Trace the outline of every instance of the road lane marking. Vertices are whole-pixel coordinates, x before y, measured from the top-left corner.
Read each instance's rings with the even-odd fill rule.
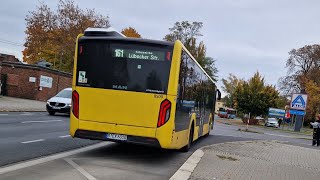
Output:
[[[20,143],[26,144],[31,143],[44,141],[44,139],[38,139],[36,140],[26,141]]]
[[[71,137],[69,136],[71,135],[66,135],[62,136],[58,136],[61,138]]]
[[[46,120],[44,121],[24,121],[20,123],[41,123],[54,122],[59,122],[63,120]]]
[[[63,159],[71,165],[71,166],[77,170],[84,176],[89,180],[96,180],[96,178],[94,177],[81,167],[73,161],[70,159]]]
[[[80,153],[86,152],[91,150],[106,146],[107,145],[112,144],[112,142],[101,142],[101,143],[77,149],[66,152],[61,153],[59,154],[47,156],[42,158],[28,161],[1,168],[0,169],[0,175],[17,170],[29,167],[40,164],[44,163],[58,159],[64,158],[68,156],[74,155]]]
[[[25,115],[30,116],[34,114],[31,113],[24,113],[19,115]]]

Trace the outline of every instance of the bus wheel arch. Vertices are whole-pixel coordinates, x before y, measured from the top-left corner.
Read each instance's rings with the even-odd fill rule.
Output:
[[[210,134],[210,132],[213,126],[213,123],[212,118],[209,118],[208,127],[208,133],[205,134],[204,137],[208,137]]]
[[[193,142],[194,136],[194,131],[195,127],[194,120],[192,120],[191,123],[189,134],[188,140],[188,144],[182,148],[179,150],[183,152],[188,152]]]

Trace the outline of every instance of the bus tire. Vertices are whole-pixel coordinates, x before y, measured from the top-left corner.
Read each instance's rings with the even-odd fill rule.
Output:
[[[188,152],[191,146],[193,141],[194,129],[194,124],[193,121],[191,127],[188,140],[188,144],[181,149],[182,152]]]
[[[204,137],[208,137],[210,134],[211,129],[212,125],[212,120],[210,118],[209,123],[208,133],[204,135]]]

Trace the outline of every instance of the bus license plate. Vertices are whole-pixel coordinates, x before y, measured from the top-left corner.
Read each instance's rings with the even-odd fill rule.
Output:
[[[118,140],[125,141],[127,140],[127,135],[113,134],[107,134],[106,137],[108,139]]]

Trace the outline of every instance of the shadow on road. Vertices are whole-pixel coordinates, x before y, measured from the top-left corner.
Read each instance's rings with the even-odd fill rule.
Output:
[[[70,115],[71,114],[59,113],[55,113],[55,115],[49,115],[47,112],[47,116],[54,117],[68,117],[69,119]]]
[[[205,138],[201,138],[194,142],[189,152],[181,152],[178,150],[169,150],[158,148],[139,145],[131,144],[123,144],[113,143],[109,145],[93,150],[81,154],[78,156],[85,157],[95,158],[102,159],[109,159],[126,160],[133,161],[138,164],[148,164],[156,162],[161,164],[162,163],[167,164],[169,160],[176,164],[181,165],[193,152],[202,147],[207,145],[235,141],[240,141],[251,140],[251,139],[231,137],[221,136],[209,136]]]

